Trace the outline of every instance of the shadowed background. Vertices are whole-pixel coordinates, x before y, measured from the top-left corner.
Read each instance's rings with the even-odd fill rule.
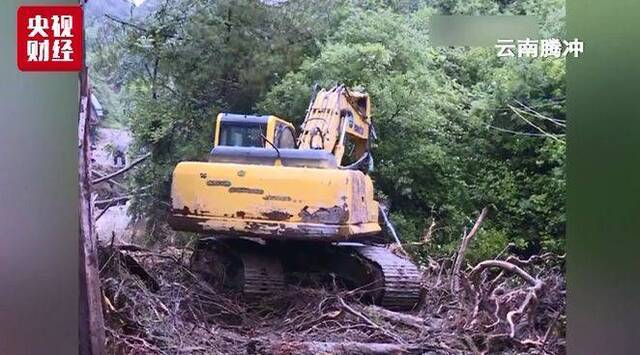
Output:
[[[18,71],[16,61],[16,12],[19,4],[78,3],[73,1],[28,1],[6,0],[0,3],[0,152],[0,354],[75,354],[78,348],[78,249],[77,120],[77,73],[23,73]]]
[[[567,275],[568,283],[568,353],[573,354],[637,354],[639,328],[636,321],[640,318],[638,273],[639,263],[640,169],[638,165],[640,153],[640,107],[637,102],[640,91],[640,50],[637,44],[640,37],[640,29],[637,24],[640,17],[640,1],[624,0],[606,2],[589,0],[567,0],[568,39],[578,38],[584,41],[584,55],[577,59],[567,59],[568,135],[568,203],[567,207],[568,257]]]

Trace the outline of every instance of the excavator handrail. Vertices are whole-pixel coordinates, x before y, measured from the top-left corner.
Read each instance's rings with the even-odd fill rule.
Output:
[[[240,164],[269,165],[274,165],[276,159],[280,159],[283,166],[298,167],[321,168],[337,168],[335,160],[331,154],[323,150],[281,148],[278,155],[273,149],[260,147],[245,147],[217,146],[211,150],[208,161],[210,162]]]

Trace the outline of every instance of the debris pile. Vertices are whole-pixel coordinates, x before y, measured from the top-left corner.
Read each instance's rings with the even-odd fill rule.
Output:
[[[283,294],[258,300],[249,301],[234,293],[213,288],[189,270],[190,249],[169,247],[161,250],[151,250],[131,245],[100,246],[101,272],[108,352],[116,354],[228,354],[235,353],[262,354],[390,354],[479,354],[502,353],[561,354],[565,353],[565,300],[564,257],[551,254],[535,255],[525,260],[510,256],[482,262],[453,277],[454,259],[430,260],[424,271],[424,299],[412,312],[402,313],[359,302],[358,292],[341,289],[334,285],[314,289],[292,286]]]

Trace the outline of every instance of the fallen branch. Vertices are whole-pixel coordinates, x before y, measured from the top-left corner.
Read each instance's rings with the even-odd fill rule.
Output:
[[[104,181],[109,180],[129,170],[138,164],[146,159],[151,156],[150,152],[138,158],[132,162],[127,166],[115,172],[97,179],[94,180],[90,183],[94,184],[97,184]]]
[[[94,202],[94,206],[98,208],[104,208],[103,212],[107,210],[110,207],[114,205],[118,204],[122,202],[125,202],[134,197],[133,195],[126,195],[104,200],[97,200]]]
[[[435,229],[436,223],[435,217],[432,216],[430,225],[425,235],[423,236],[422,241],[424,244],[428,244],[431,240]]]
[[[398,323],[415,328],[421,330],[425,329],[425,320],[422,318],[408,314],[393,311],[380,307],[373,305],[363,308],[364,312],[372,316],[377,316],[382,317],[392,322]]]
[[[530,285],[535,286],[541,281],[533,277],[517,265],[511,263],[506,261],[496,260],[487,260],[482,262],[481,262],[473,268],[469,275],[469,279],[473,281],[478,279],[479,274],[486,268],[496,267],[504,269],[509,272],[517,274],[530,284]]]
[[[452,272],[451,284],[450,287],[451,293],[455,295],[460,287],[460,279],[459,275],[461,266],[465,256],[466,250],[471,239],[476,233],[486,216],[488,212],[488,207],[484,207],[481,212],[470,232],[465,235],[462,240],[454,265]]]
[[[120,244],[113,246],[119,250],[123,251],[142,252],[149,252],[150,254],[151,250],[150,249],[133,244],[129,244],[121,243]]]
[[[381,331],[386,335],[390,337],[399,343],[405,343],[403,339],[377,324],[367,317],[350,306],[340,297],[338,299],[341,304],[343,308],[355,316],[361,319],[365,322],[372,327]]]
[[[109,203],[103,208],[97,216],[94,221],[94,223],[98,221],[108,210],[109,208],[113,206],[113,204]]]
[[[111,180],[107,183],[117,186],[122,189],[124,190],[128,189],[124,185],[114,180]],[[98,178],[104,178],[105,176],[105,175],[101,173],[94,170],[93,172],[92,170],[92,175],[94,175]]]
[[[129,192],[129,194],[124,196],[120,196],[109,199],[101,200],[97,200],[93,203],[96,207],[100,208],[104,207],[104,209],[101,213],[101,215],[109,208],[120,203],[121,202],[125,202],[134,197],[134,195],[147,189],[151,187],[151,185],[148,185],[133,191]]]

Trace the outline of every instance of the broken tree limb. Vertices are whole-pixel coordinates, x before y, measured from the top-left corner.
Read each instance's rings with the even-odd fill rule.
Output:
[[[125,202],[134,197],[133,195],[126,195],[104,200],[97,200],[94,202],[94,206],[98,208],[105,208],[105,210],[113,205],[123,202]]]
[[[500,260],[486,260],[476,265],[472,270],[469,275],[469,279],[475,282],[482,271],[487,268],[495,267],[503,269],[509,272],[514,273],[520,276],[532,286],[536,286],[538,284],[539,280],[533,277],[521,268],[518,266],[509,262]]]
[[[482,210],[470,232],[465,235],[462,240],[459,250],[457,254],[452,272],[451,284],[450,287],[451,293],[455,295],[460,286],[460,279],[459,275],[461,266],[465,256],[466,250],[471,239],[475,235],[486,216],[488,212],[488,207],[484,207]]]
[[[115,172],[94,180],[90,183],[95,184],[97,184],[104,181],[109,180],[129,170],[146,159],[151,156],[151,153],[149,152],[130,163],[130,164]]]
[[[126,190],[128,188],[122,184],[116,181],[112,180],[108,181],[109,184],[112,184]],[[94,170],[93,172],[92,170],[92,175],[95,175],[95,177],[100,178],[104,178],[105,176],[105,174],[99,172]]]
[[[399,323],[404,325],[416,328],[421,330],[425,328],[425,320],[422,318],[408,314],[393,311],[374,305],[369,305],[362,310],[366,313],[371,316],[376,316],[381,317],[387,320],[395,323]]]
[[[436,225],[436,222],[435,217],[432,216],[430,225],[425,235],[423,236],[422,241],[425,245],[426,244],[430,243],[431,239],[432,239],[434,230]]]
[[[108,210],[108,209],[114,205],[111,204],[107,204],[100,212],[94,220],[94,223],[98,221]]]
[[[152,252],[150,249],[136,245],[132,244],[121,243],[115,246],[118,250],[124,251],[141,252],[146,252],[150,253]]]
[[[118,263],[132,275],[137,276],[150,291],[157,292],[160,288],[160,284],[157,279],[150,274],[142,264],[138,262],[135,257],[131,255],[117,245],[112,245],[112,246],[100,248],[101,257],[103,261],[103,270],[112,263]]]
[[[370,319],[347,304],[343,299],[339,297],[338,299],[344,309],[355,316],[361,319],[374,328],[379,330],[397,342],[402,344],[406,342],[400,337],[377,324]]]
[[[122,202],[125,202],[135,197],[134,194],[145,190],[151,187],[151,184],[141,188],[130,192],[128,195],[120,196],[109,199],[101,200],[94,200],[94,206],[100,208],[105,208],[101,211],[100,216],[109,208]],[[95,219],[97,220],[99,218],[99,217]]]

